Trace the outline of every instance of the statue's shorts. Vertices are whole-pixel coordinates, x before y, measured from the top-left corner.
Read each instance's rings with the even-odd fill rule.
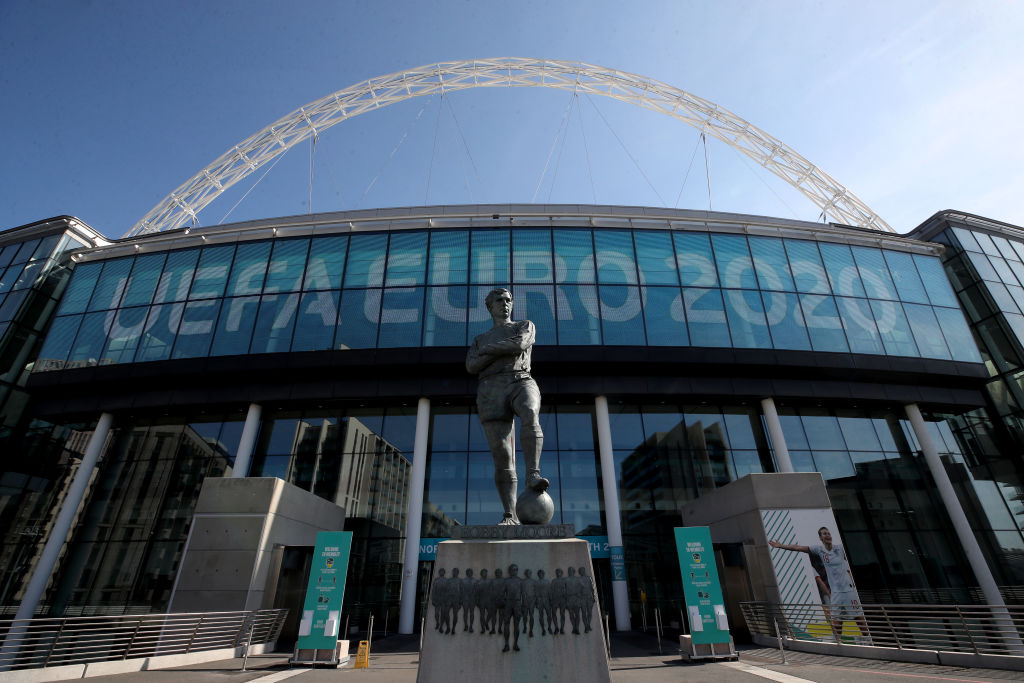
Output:
[[[539,388],[528,372],[512,372],[488,376],[479,381],[477,396],[477,405],[480,421],[499,420],[512,420],[513,414],[521,415],[525,408],[535,413],[539,411],[541,400]]]

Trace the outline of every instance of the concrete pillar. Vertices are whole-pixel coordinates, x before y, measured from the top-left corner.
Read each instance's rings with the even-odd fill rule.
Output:
[[[430,401],[426,398],[420,398],[418,402],[408,508],[405,532],[406,539],[399,619],[399,634],[413,634],[415,625],[414,620],[415,614],[419,553],[427,451],[430,420]]]
[[[39,603],[70,529],[110,430],[113,418],[110,413],[103,413],[99,418],[67,495],[51,531],[35,569],[26,589],[15,619],[28,619],[32,618]]]
[[[796,472],[793,467],[780,420],[772,397],[767,397],[761,400],[762,409],[766,425],[775,456],[777,471],[781,473],[791,473]]]
[[[625,572],[619,498],[612,445],[607,397],[597,396],[595,400],[595,410],[600,462],[602,475],[606,522],[611,555],[612,591],[616,631],[631,631],[626,577]]]
[[[248,410],[231,475],[232,478],[243,478],[248,476],[252,455],[259,430],[262,408],[258,403],[250,403]]]
[[[987,603],[991,605],[1005,605],[1000,592],[975,536],[971,528],[936,448],[927,429],[921,413],[916,404],[909,404],[904,407],[933,479],[952,522],[954,529],[983,592]]]

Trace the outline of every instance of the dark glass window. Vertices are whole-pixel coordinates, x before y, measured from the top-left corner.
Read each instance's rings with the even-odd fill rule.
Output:
[[[345,264],[348,242],[348,236],[341,236],[317,237],[312,240],[305,276],[303,288],[307,290],[340,289]]]

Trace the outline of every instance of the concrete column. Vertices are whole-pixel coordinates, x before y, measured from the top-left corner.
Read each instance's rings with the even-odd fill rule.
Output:
[[[997,585],[969,523],[933,441],[927,429],[921,413],[916,404],[908,404],[904,408],[943,502],[953,524],[956,533],[988,604],[1003,606],[1004,602]]]
[[[413,634],[414,624],[420,540],[426,464],[430,418],[430,401],[426,398],[420,398],[418,402],[414,441],[414,446],[406,526],[405,531],[406,539],[401,596],[400,599],[399,634]]]
[[[624,560],[619,499],[613,452],[607,399],[603,396],[596,396],[595,401],[596,424],[598,435],[599,456],[601,467],[607,529],[611,555],[612,587],[613,604],[617,631],[631,631],[627,587]]]
[[[258,403],[250,403],[248,410],[231,475],[232,478],[243,478],[248,476],[252,455],[259,430],[262,408]]]
[[[795,473],[791,460],[784,434],[774,401],[772,397],[767,397],[761,400],[762,409],[775,457],[778,472],[785,473]]]
[[[28,619],[32,618],[39,603],[70,529],[110,430],[113,417],[110,413],[102,413],[87,446],[78,470],[75,475],[70,488],[48,538],[36,567],[26,589],[15,619]]]

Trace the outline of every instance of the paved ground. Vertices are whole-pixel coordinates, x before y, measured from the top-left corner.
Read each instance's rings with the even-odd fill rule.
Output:
[[[660,655],[656,638],[640,633],[612,634],[612,682],[617,683],[704,682],[717,683],[763,683],[768,680],[784,683],[863,683],[867,681],[890,681],[900,683],[919,681],[949,681],[970,682],[1022,680],[1024,674],[1017,672],[899,663],[787,652],[785,665],[778,650],[755,647],[741,648],[739,661],[733,662],[683,663],[678,654],[676,642],[663,641]],[[292,683],[358,683],[414,683],[416,678],[418,637],[392,636],[373,643],[370,669],[353,670],[352,663],[338,669],[289,668],[286,655],[263,655],[248,658],[247,672],[241,672],[241,659],[227,660],[176,669],[91,678],[93,683],[168,683],[186,681],[201,683],[243,683],[247,681],[266,683],[288,680]]]

